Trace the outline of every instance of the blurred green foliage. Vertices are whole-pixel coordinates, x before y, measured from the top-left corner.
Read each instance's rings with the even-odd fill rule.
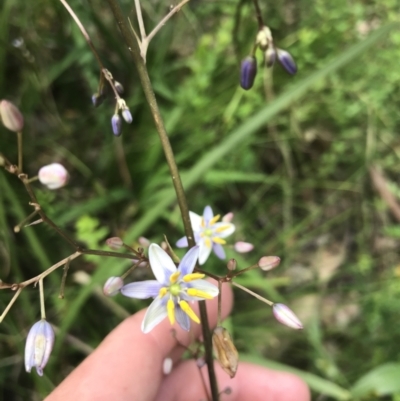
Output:
[[[186,187],[190,209],[200,214],[207,203],[218,213],[235,212],[236,239],[255,243],[255,251],[239,257],[229,250],[229,257],[236,257],[240,268],[256,262],[263,255],[280,255],[282,266],[267,275],[254,271],[239,281],[263,295],[291,306],[305,323],[304,332],[293,332],[275,322],[265,305],[238,291],[231,321],[232,333],[242,358],[300,374],[317,394],[327,395],[325,399],[400,399],[398,382],[400,351],[400,289],[399,228],[383,194],[375,191],[369,168],[376,166],[394,199],[400,198],[400,138],[400,68],[399,4],[397,0],[337,1],[310,0],[261,3],[262,11],[279,47],[289,50],[298,63],[299,73],[291,78],[277,65],[272,72],[261,67],[252,91],[244,92],[238,85],[239,60],[249,53],[257,28],[251,1],[192,2],[166,24],[151,44],[146,62]],[[24,148],[26,170],[32,177],[45,163],[62,162],[72,174],[68,186],[54,192],[33,184],[44,211],[63,229],[88,246],[103,250],[106,237],[118,235],[134,246],[140,234],[160,243],[165,233],[171,243],[182,236],[182,226],[163,153],[131,59],[107,6],[97,0],[69,2],[91,36],[104,64],[125,88],[125,99],[135,117],[132,126],[125,126],[122,138],[113,138],[110,122],[114,107],[111,94],[103,105],[94,110],[89,99],[96,90],[100,70],[76,26],[60,3],[43,0],[28,4],[20,0],[3,0],[0,5],[0,97],[14,101],[25,115]],[[58,299],[62,271],[56,271],[45,282],[48,321],[59,327],[55,348],[44,378],[23,372],[23,349],[27,330],[39,317],[38,288],[26,288],[0,327],[0,384],[3,400],[39,400],[63,379],[124,317],[147,305],[143,302],[120,297],[106,301],[97,293],[108,276],[120,274],[129,264],[122,260],[92,256],[72,261],[63,300]],[[0,278],[7,283],[29,279],[71,253],[70,246],[45,225],[36,225],[14,235],[12,228],[30,213],[29,199],[19,180],[0,170]],[[163,2],[154,1],[143,4],[148,31],[169,9]],[[0,151],[11,160],[17,160],[16,136],[0,126]],[[223,274],[225,267],[213,257],[208,267]],[[9,290],[0,292],[0,305],[3,310],[11,297]],[[132,21],[136,20],[132,2],[121,2]]]

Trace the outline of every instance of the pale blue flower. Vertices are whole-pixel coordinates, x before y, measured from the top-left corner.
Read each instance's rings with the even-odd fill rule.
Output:
[[[206,206],[203,213],[203,217],[189,211],[192,228],[194,233],[194,239],[199,248],[199,264],[202,265],[207,261],[212,249],[219,259],[225,259],[225,252],[222,246],[226,243],[225,238],[232,234],[235,230],[235,226],[231,223],[226,221],[218,222],[221,216],[219,215],[214,216],[210,206]],[[183,236],[175,245],[179,247],[187,247],[188,243],[187,238]]]
[[[124,286],[120,290],[122,294],[128,297],[140,299],[154,298],[145,315],[141,328],[144,333],[148,333],[163,320],[168,317],[172,325],[176,321],[184,330],[188,331],[190,327],[190,318],[199,324],[200,320],[189,305],[189,302],[211,299],[218,295],[219,291],[216,286],[203,279],[204,274],[197,273],[193,273],[199,254],[199,247],[195,246],[187,252],[177,267],[169,255],[160,247],[156,244],[151,244],[149,248],[149,261],[156,280],[150,280],[139,282],[131,283]]]

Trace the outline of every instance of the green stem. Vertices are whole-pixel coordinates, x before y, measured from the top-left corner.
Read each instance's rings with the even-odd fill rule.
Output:
[[[125,14],[121,10],[118,0],[107,0],[119,27],[123,38],[132,56],[137,69],[144,93],[148,103],[164,152],[169,168],[181,213],[185,234],[188,240],[189,247],[193,247],[195,243],[189,215],[189,211],[184,190],[174,155],[157,102],[148,73],[145,63],[140,54],[140,48],[126,20]],[[200,314],[202,326],[205,350],[205,355],[210,383],[211,392],[213,401],[218,401],[219,397],[217,383],[214,368],[212,352],[212,335],[208,324],[207,311],[205,302],[200,302]]]

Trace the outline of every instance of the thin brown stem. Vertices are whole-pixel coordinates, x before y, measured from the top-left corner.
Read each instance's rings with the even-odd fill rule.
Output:
[[[232,281],[232,285],[233,285],[248,293],[256,298],[272,307],[274,304],[274,302],[270,301],[256,293],[241,285],[237,283]]]
[[[258,0],[253,0],[254,8],[255,6],[256,16],[259,28],[261,30],[264,26],[265,25],[263,21],[261,10],[259,6]]]
[[[22,172],[23,170],[23,139],[22,132],[17,132],[18,148],[18,168],[19,172]]]
[[[22,291],[23,287],[19,287],[13,297],[10,301],[7,306],[3,312],[0,317],[0,323],[1,323],[15,302]]]

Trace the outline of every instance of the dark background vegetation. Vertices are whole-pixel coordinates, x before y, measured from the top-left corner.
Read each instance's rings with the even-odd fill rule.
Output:
[[[241,269],[265,255],[280,255],[282,265],[270,273],[252,272],[239,282],[266,297],[290,305],[304,323],[305,331],[295,332],[275,322],[268,307],[242,292],[237,292],[235,309],[228,324],[242,358],[285,370],[296,369],[311,385],[316,399],[400,399],[400,227],[396,218],[400,194],[400,44],[398,0],[342,0],[262,1],[261,9],[279,47],[289,50],[298,63],[299,73],[293,78],[277,65],[273,72],[263,69],[259,52],[260,69],[253,90],[245,92],[238,85],[239,60],[249,53],[257,28],[251,1],[192,1],[161,30],[149,47],[148,68],[186,186],[190,209],[200,214],[207,203],[218,213],[234,212],[237,229],[231,242],[241,239],[255,244],[254,252],[236,257]],[[134,246],[141,235],[160,243],[165,233],[173,244],[183,233],[165,159],[134,67],[105,0],[74,0],[70,3],[90,34],[105,65],[125,88],[125,99],[135,119],[119,139],[113,137],[109,123],[114,109],[112,96],[96,110],[91,105],[91,96],[97,89],[99,69],[79,30],[59,2],[3,0],[0,5],[0,97],[14,101],[25,115],[24,143],[25,171],[33,177],[42,165],[60,161],[72,176],[67,187],[51,192],[38,183],[33,184],[43,209],[62,228],[89,247],[103,249],[106,237],[118,235]],[[54,350],[43,379],[23,371],[24,340],[31,325],[40,318],[38,290],[29,286],[0,326],[0,387],[3,400],[38,400],[50,391],[124,318],[148,304],[120,297],[105,300],[100,291],[106,277],[120,274],[128,264],[113,258],[85,257],[72,262],[64,300],[58,299],[62,271],[57,271],[45,280],[47,319],[59,329]],[[0,279],[10,283],[30,278],[72,253],[70,246],[45,225],[27,228],[17,235],[11,229],[31,211],[26,193],[17,178],[0,170]],[[168,11],[169,3],[154,0],[143,4],[148,31]],[[11,160],[16,161],[16,136],[0,126],[0,150]],[[225,266],[212,256],[207,267],[223,274]],[[134,22],[133,2],[122,1],[123,7]],[[0,305],[3,310],[13,294],[1,291]],[[380,30],[386,31],[378,40],[370,39]],[[252,127],[257,118],[264,123]],[[232,141],[239,131],[240,141]]]

